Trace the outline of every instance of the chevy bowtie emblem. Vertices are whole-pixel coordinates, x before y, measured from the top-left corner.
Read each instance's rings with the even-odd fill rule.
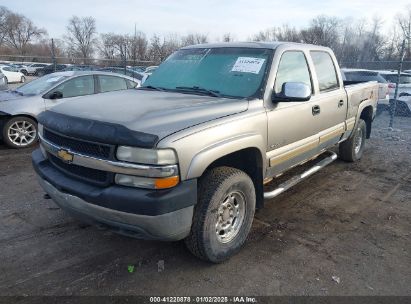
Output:
[[[57,154],[59,158],[68,163],[71,163],[73,160],[74,155],[67,151],[67,150],[62,149],[58,151]]]

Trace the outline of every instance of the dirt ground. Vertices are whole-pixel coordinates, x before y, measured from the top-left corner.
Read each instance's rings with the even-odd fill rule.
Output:
[[[16,151],[0,147],[0,295],[280,295],[411,295],[411,118],[396,117],[395,131],[387,131],[389,115],[383,114],[375,120],[372,137],[367,143],[363,159],[354,164],[337,161],[285,193],[267,203],[264,209],[257,212],[250,237],[242,251],[230,260],[220,265],[209,264],[198,260],[185,249],[183,242],[167,243],[135,240],[82,224],[68,216],[51,201],[43,198],[43,192],[37,182],[30,161],[30,150]],[[128,272],[128,265],[134,265],[134,272]]]

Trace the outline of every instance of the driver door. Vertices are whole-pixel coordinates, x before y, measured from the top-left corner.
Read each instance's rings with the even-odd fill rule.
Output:
[[[311,100],[307,101],[283,101],[272,101],[275,103],[273,108],[267,112],[268,122],[268,147],[267,156],[269,164],[269,168],[268,175],[274,176],[303,161],[316,155],[319,141],[317,128],[314,122],[315,118],[313,106],[315,106]],[[304,51],[286,51],[282,54],[277,71],[276,79],[273,90],[273,94],[277,94],[281,93],[284,83],[289,82],[296,82],[303,83],[309,86],[313,93],[313,86],[309,67]]]

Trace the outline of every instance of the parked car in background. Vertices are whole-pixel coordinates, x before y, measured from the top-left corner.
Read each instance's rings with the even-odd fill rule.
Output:
[[[141,85],[144,75],[143,74],[127,68],[126,69],[123,67],[104,67],[106,68],[101,68],[100,71],[104,71],[109,72],[116,73],[129,76],[130,77],[131,77]]]
[[[0,70],[0,91],[5,90],[9,87],[8,86],[4,75]]]
[[[16,68],[10,66],[6,66],[2,65],[4,66],[0,66],[0,70],[5,77],[5,82],[6,84],[11,83],[24,83],[26,79],[23,73],[19,72]]]
[[[71,65],[69,66],[68,66],[64,69],[61,71],[90,71],[99,70],[99,68],[95,66],[91,65]]]
[[[146,68],[143,66],[128,66],[128,68],[136,72],[137,72],[141,73],[145,71]]]
[[[389,87],[388,83],[377,71],[373,71],[364,69],[341,69],[343,79],[348,83],[359,83],[363,82],[374,81],[378,82],[379,86],[378,97],[378,104],[380,105],[389,106]]]
[[[380,75],[387,81],[390,89],[389,94],[389,96],[390,100],[395,98],[394,97],[397,79],[398,77],[398,72],[396,71],[379,71]],[[411,74],[406,73],[402,72],[401,74],[400,81],[398,89],[398,97],[399,97],[406,94],[411,94]]]
[[[40,77],[48,74],[60,71],[62,71],[67,68],[67,65],[63,64],[56,64],[55,68],[53,63],[42,68],[37,69],[36,75]]]
[[[159,66],[151,66],[147,67],[144,71],[144,73],[151,75],[158,67]]]
[[[403,116],[410,117],[411,115],[411,95],[403,95],[397,99],[396,109],[395,114],[398,116]]]
[[[26,67],[20,70],[23,74],[28,75],[37,75],[37,71],[42,68],[46,67],[49,64],[41,63],[32,63],[24,66]]]
[[[59,72],[47,75],[32,81],[12,91],[0,92],[0,124],[1,136],[3,140],[9,147],[16,148],[24,148],[33,145],[37,140],[37,122],[36,118],[38,114],[59,104],[72,101],[82,96],[135,88],[139,85],[133,78],[127,76],[95,71],[86,72],[80,71],[72,71],[70,72]]]

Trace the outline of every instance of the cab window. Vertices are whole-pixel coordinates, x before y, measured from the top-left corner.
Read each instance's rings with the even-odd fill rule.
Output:
[[[94,77],[92,76],[80,76],[82,77],[77,77],[69,80],[60,85],[53,90],[53,92],[59,91],[63,94],[63,98],[66,98],[87,95],[94,94]]]
[[[328,91],[340,88],[339,87],[338,80],[336,70],[332,59],[329,53],[322,51],[311,51],[310,53],[313,61],[319,85],[320,91]]]
[[[287,82],[301,82],[307,85],[312,89],[310,73],[307,62],[304,53],[300,51],[285,51],[281,57],[276,77],[274,88],[274,91],[277,95],[281,92],[283,84]]]

